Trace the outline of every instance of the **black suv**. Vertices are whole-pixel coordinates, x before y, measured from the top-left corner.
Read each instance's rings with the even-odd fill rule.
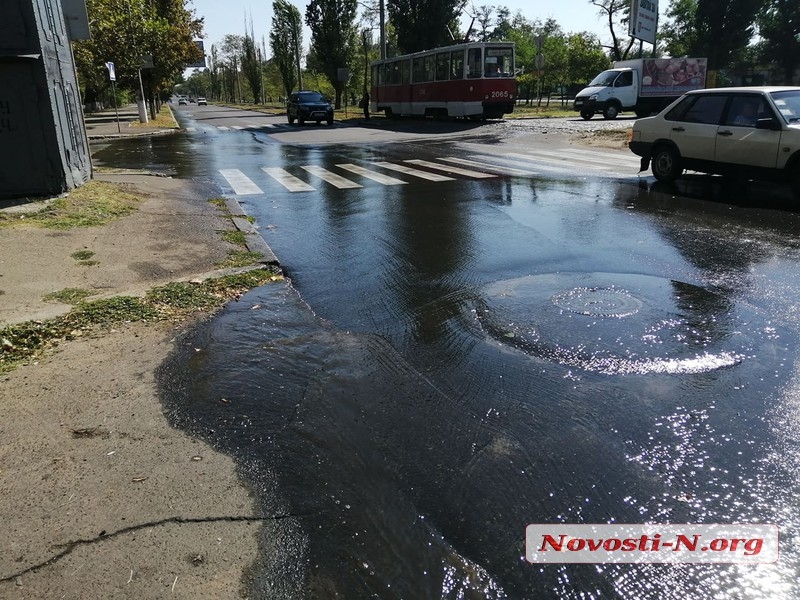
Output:
[[[289,124],[293,124],[296,119],[301,126],[307,121],[314,121],[318,124],[322,121],[326,121],[328,125],[333,125],[333,107],[324,95],[318,92],[308,91],[300,91],[291,93],[287,105],[287,116]]]

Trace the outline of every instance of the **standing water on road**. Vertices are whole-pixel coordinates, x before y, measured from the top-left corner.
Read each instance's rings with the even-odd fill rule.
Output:
[[[620,182],[579,179],[499,177],[492,180],[398,186],[376,193],[369,188],[295,195],[275,193],[241,200],[286,268],[291,282],[253,290],[184,340],[160,375],[171,420],[236,456],[259,497],[265,520],[263,559],[253,595],[264,598],[463,598],[788,599],[800,597],[800,553],[797,548],[800,398],[798,348],[800,275],[797,215],[670,198]],[[585,564],[529,564],[525,559],[525,526],[557,523],[777,524],[781,532],[781,557],[775,564]],[[281,148],[281,158],[332,168],[326,161],[357,162],[359,149]],[[428,147],[408,144],[401,150],[424,160]],[[381,161],[400,149],[381,147]]]

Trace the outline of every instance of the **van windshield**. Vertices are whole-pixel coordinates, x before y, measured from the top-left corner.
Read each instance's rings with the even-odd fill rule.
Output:
[[[602,72],[598,75],[590,82],[588,87],[603,86],[612,86],[617,76],[619,75],[620,71],[614,70],[610,70]]]

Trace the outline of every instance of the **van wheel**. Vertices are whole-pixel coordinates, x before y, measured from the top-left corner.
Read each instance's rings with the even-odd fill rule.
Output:
[[[589,111],[581,111],[580,116],[585,120],[589,120],[593,118],[594,113]]]
[[[604,118],[608,120],[612,120],[616,118],[619,113],[619,107],[615,104],[610,104],[604,109],[603,114]]]
[[[668,146],[660,146],[654,150],[651,160],[651,169],[656,179],[662,182],[673,182],[681,176],[683,169],[680,163],[680,158],[677,152]]]

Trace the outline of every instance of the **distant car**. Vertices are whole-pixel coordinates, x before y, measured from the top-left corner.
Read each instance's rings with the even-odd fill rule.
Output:
[[[307,121],[314,121],[318,124],[325,120],[329,126],[333,124],[333,107],[325,96],[319,92],[309,91],[298,91],[290,94],[287,105],[287,116],[289,124],[293,124],[296,119],[301,126]]]
[[[190,102],[188,103],[195,103],[195,99],[193,97],[189,97],[188,101]]]
[[[795,196],[800,199],[800,87],[741,87],[707,89],[688,92],[657,115],[639,119],[633,125],[629,149],[642,158],[641,167],[644,171],[652,164],[652,173],[659,181],[670,182],[679,178],[685,169],[750,179],[784,181],[789,183]]]
[[[202,97],[198,97],[197,102],[198,106],[202,105],[203,106],[207,106],[207,102],[206,98]]]
[[[188,105],[188,102],[186,98],[184,97],[180,97],[178,100],[178,104],[181,105]]]

